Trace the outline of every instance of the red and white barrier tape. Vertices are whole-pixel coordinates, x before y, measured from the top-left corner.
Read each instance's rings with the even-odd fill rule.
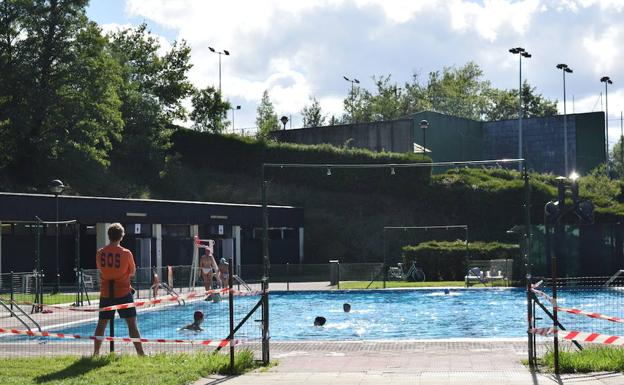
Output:
[[[45,331],[41,332],[13,329],[6,329],[0,328],[0,334],[8,333],[22,335],[26,335],[34,337],[47,337],[67,339],[85,339],[106,341],[127,342],[155,343],[172,344],[188,344],[206,346],[215,346],[224,347],[230,344],[237,345],[242,342],[239,340],[231,340],[227,339],[219,340],[190,340],[168,339],[149,339],[143,338],[121,337],[95,336],[85,336],[73,334],[55,333]]]
[[[565,308],[556,306],[556,301],[545,293],[535,289],[531,289],[534,293],[540,295],[546,299],[559,311],[577,315],[584,315],[596,319],[603,319],[611,322],[624,323],[624,318],[617,317],[613,316],[609,316],[598,313],[586,311],[580,309],[570,308]]]
[[[545,336],[556,334],[562,339],[572,341],[603,344],[620,346],[624,345],[624,337],[608,335],[596,333],[587,333],[576,331],[563,331],[551,327],[547,328],[530,329],[529,332]]]
[[[156,298],[151,300],[137,301],[130,303],[115,305],[102,308],[69,307],[65,306],[60,306],[40,304],[29,302],[12,302],[18,305],[23,305],[57,309],[82,312],[93,312],[110,311],[135,307],[140,307],[144,306],[161,304],[167,302],[177,302],[181,300],[185,300],[202,297],[206,297],[213,294],[220,294],[225,296],[229,295],[230,291],[227,287],[223,289],[213,290],[206,291],[202,293],[192,292],[188,294],[180,296],[173,296]],[[242,292],[234,289],[230,292],[236,296],[252,296],[262,294],[262,291]]]

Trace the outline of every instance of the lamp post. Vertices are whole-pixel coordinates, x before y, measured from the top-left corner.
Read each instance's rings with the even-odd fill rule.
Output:
[[[55,227],[56,245],[55,249],[56,269],[56,281],[55,292],[59,293],[60,289],[60,280],[59,257],[59,228],[58,224],[59,218],[59,196],[63,191],[66,187],[61,180],[57,179],[51,181],[49,187],[51,192],[55,195],[56,207],[56,222]]]
[[[557,64],[556,68],[561,69],[563,76],[563,88],[564,110],[564,159],[565,175],[569,175],[568,158],[568,147],[567,126],[567,122],[566,99],[566,85],[565,81],[566,77],[566,73],[572,73],[573,71],[568,65],[561,63],[563,64]]]
[[[522,61],[522,57],[529,58],[532,56],[524,48],[520,47],[510,48],[509,51],[510,53],[519,55],[519,100],[518,111],[519,131],[518,154],[518,158],[523,158],[523,143],[522,120]]]
[[[231,108],[232,114],[232,132],[236,133],[235,132],[235,110],[240,110],[242,106],[238,105],[234,108],[235,107]]]
[[[347,81],[351,83],[351,96],[352,100],[351,111],[351,117],[352,123],[355,123],[354,112],[354,96],[355,98],[354,91],[354,84],[359,84],[360,82],[359,80],[355,78],[351,79],[345,76],[342,77]]]
[[[287,116],[283,116],[280,118],[280,122],[281,121],[283,125],[283,129],[285,130],[286,128],[286,124],[288,123],[289,119]]]
[[[608,145],[609,141],[608,134],[608,126],[609,122],[608,115],[608,85],[613,83],[609,76],[603,76],[600,81],[605,83],[605,109],[606,107],[605,116],[605,124],[606,130],[605,143],[605,147],[606,165],[607,175],[609,175],[609,150]]]
[[[419,125],[422,130],[423,134],[423,152],[422,150],[423,156],[426,155],[426,132],[428,128],[429,124],[427,120],[421,120]]]
[[[224,55],[228,56],[230,55],[229,51],[224,49],[223,51],[217,51],[212,47],[208,47],[210,51],[219,55],[219,93],[221,93],[221,56]]]

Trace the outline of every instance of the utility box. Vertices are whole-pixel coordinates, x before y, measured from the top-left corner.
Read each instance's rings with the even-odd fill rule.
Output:
[[[340,280],[339,273],[339,260],[331,260],[329,261],[330,265],[330,285],[338,285]]]

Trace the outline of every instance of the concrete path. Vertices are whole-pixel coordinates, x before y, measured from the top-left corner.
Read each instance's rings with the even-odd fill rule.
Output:
[[[624,384],[624,375],[611,373],[584,375],[567,375],[559,377],[549,374],[533,374],[519,362],[526,357],[525,345],[522,341],[502,342],[467,341],[413,342],[320,342],[298,343],[272,343],[272,360],[277,360],[279,364],[268,369],[261,369],[245,375],[236,377],[213,376],[199,381],[193,385],[219,384],[238,385],[299,384],[305,385],[318,384],[417,384],[448,385],[452,384],[499,385],[562,384],[605,385]]]

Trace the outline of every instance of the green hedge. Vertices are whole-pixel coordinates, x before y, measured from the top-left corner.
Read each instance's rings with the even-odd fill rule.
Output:
[[[468,268],[468,261],[473,260],[516,259],[519,255],[519,246],[515,244],[510,244],[495,242],[475,242],[466,244],[462,239],[455,241],[434,241],[424,242],[414,246],[406,246],[402,248],[405,265],[409,266],[415,258],[417,265],[421,267],[425,272],[428,280],[463,280]]]
[[[248,175],[256,177],[260,175],[262,163],[334,164],[381,163],[397,164],[414,163],[429,163],[430,159],[419,154],[383,152],[379,153],[364,149],[347,149],[326,145],[304,145],[260,140],[230,135],[219,135],[184,129],[180,129],[172,135],[172,151],[184,164],[197,169],[212,169],[227,173]],[[431,171],[430,167],[416,168],[401,168],[397,167],[393,176],[389,168],[373,169],[331,169],[331,178],[327,178],[327,168],[267,168],[265,176],[267,180],[277,183],[287,183],[302,184],[340,191],[375,192],[410,194],[422,187],[429,184]]]

